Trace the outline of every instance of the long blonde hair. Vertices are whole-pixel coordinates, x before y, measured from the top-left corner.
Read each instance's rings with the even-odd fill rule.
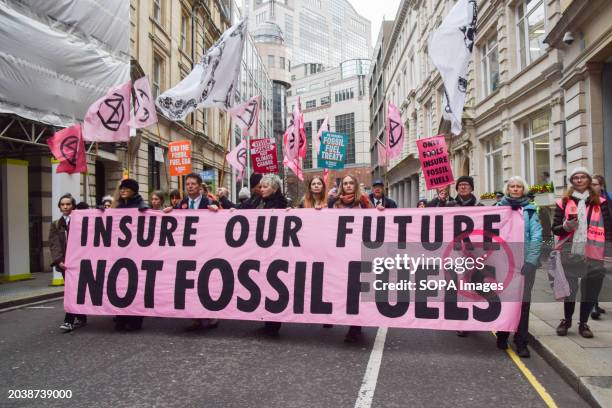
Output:
[[[342,178],[342,180],[347,177],[351,178],[354,183],[355,187],[353,203],[353,207],[358,206],[364,205],[364,207],[369,208],[372,206],[367,196],[362,192],[358,181],[356,177],[352,174],[348,174]],[[343,183],[341,182],[339,186],[335,203],[334,202],[334,207],[343,207],[345,206],[340,197],[346,194],[343,189]]]
[[[311,186],[314,180],[319,179],[323,185],[323,189],[321,195],[321,200],[320,200],[323,205],[327,205],[327,191],[326,184],[323,177],[317,175],[313,177],[305,182],[305,193],[303,199],[303,208],[314,208],[316,200],[311,190]]]

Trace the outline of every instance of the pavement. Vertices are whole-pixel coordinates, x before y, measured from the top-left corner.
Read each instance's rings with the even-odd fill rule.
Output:
[[[17,375],[19,368],[29,367],[37,374],[34,378],[49,378],[39,366],[28,359],[60,358],[64,346],[78,354],[97,344],[109,345],[96,351],[92,362],[101,357],[100,373],[87,362],[87,354],[75,360],[74,372],[53,369],[49,376],[65,379],[83,395],[102,391],[87,391],[80,375],[94,376],[94,380],[107,381],[120,393],[122,386],[112,374],[120,370],[133,379],[142,365],[136,357],[157,360],[158,367],[148,367],[146,377],[154,386],[153,391],[182,384],[181,393],[190,398],[199,398],[188,386],[204,374],[207,379],[206,391],[212,406],[357,406],[354,398],[365,381],[364,372],[369,370],[368,356],[374,353],[377,334],[384,329],[382,365],[371,406],[403,406],[407,400],[415,406],[489,406],[500,402],[512,406],[551,406],[530,389],[525,373],[516,369],[509,359],[495,349],[494,339],[490,333],[473,333],[466,339],[457,338],[452,332],[369,328],[363,344],[354,347],[342,345],[343,327],[326,330],[314,325],[283,325],[281,340],[260,339],[255,333],[258,322],[223,322],[219,329],[204,335],[207,343],[194,342],[194,337],[181,332],[186,323],[179,319],[146,318],[144,332],[125,335],[114,333],[109,317],[91,316],[89,326],[64,336],[56,327],[61,323],[63,306],[59,299],[48,300],[62,296],[63,287],[50,287],[51,274],[41,273],[26,281],[0,284],[0,331],[10,334],[0,340],[0,352],[4,357],[4,386],[33,386],[30,371]],[[547,390],[557,406],[587,406],[612,407],[612,302],[599,303],[608,312],[597,321],[588,322],[596,337],[589,339],[580,338],[575,324],[566,337],[556,336],[555,329],[562,315],[562,304],[553,302],[532,303],[530,323],[532,358],[522,360]],[[186,399],[174,397],[172,391],[163,396],[152,394],[141,400],[133,392],[114,402],[119,406],[173,405]],[[549,286],[536,284],[535,291],[549,292]],[[236,398],[229,400],[218,393],[224,389]],[[607,277],[603,294],[612,291],[611,282]],[[28,338],[34,343],[35,355],[29,355]],[[178,375],[167,364],[178,370],[196,370]],[[45,299],[44,307],[27,305]],[[86,407],[87,399],[70,401]],[[48,336],[56,336],[51,344],[44,345]],[[262,389],[269,390],[265,396],[256,396]],[[420,398],[424,393],[428,395],[427,404]],[[61,381],[53,380],[55,386],[61,388]],[[222,380],[232,378],[233,386]],[[287,359],[285,365],[272,364]],[[187,347],[179,354],[176,347]]]

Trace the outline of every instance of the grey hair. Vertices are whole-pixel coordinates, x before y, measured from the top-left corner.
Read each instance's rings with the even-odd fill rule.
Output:
[[[113,197],[109,195],[107,195],[102,198],[101,203],[103,203],[107,201],[111,201],[109,202],[113,203]]]
[[[282,182],[281,181],[280,177],[275,174],[267,174],[262,177],[262,178],[260,182],[262,184],[268,184],[272,186],[275,190],[276,191],[281,189]]]
[[[520,176],[513,176],[508,179],[508,180],[505,185],[504,189],[504,193],[507,197],[509,194],[509,188],[510,184],[515,183],[523,184],[522,185],[524,189],[524,195],[526,195],[529,191],[529,186],[525,180]]]

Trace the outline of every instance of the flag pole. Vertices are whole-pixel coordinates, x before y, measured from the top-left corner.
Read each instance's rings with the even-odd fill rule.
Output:
[[[164,168],[166,177],[167,185],[167,192],[170,193],[170,179],[169,175],[167,162],[164,157],[163,164],[164,162]],[[157,133],[159,140],[160,147],[161,146],[163,146],[160,128],[159,126],[159,122],[160,121],[156,122]],[[182,189],[181,191],[181,199],[182,197]],[[180,180],[180,175],[179,177],[179,182]],[[179,188],[180,190],[180,186],[179,184]]]
[[[220,176],[219,183],[223,183],[223,179],[225,171],[225,168],[227,160],[227,156],[229,148],[230,138],[232,127],[231,115],[230,118],[227,135],[226,136],[223,159],[223,163]]]

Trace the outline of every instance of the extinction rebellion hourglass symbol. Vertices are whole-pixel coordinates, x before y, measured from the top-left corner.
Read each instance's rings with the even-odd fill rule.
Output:
[[[104,100],[100,106],[97,115],[105,128],[112,131],[117,131],[123,122],[125,113],[123,108],[124,98],[121,94],[113,93],[114,97],[110,97]],[[104,107],[104,105],[109,109],[105,109],[106,116],[102,112]]]

